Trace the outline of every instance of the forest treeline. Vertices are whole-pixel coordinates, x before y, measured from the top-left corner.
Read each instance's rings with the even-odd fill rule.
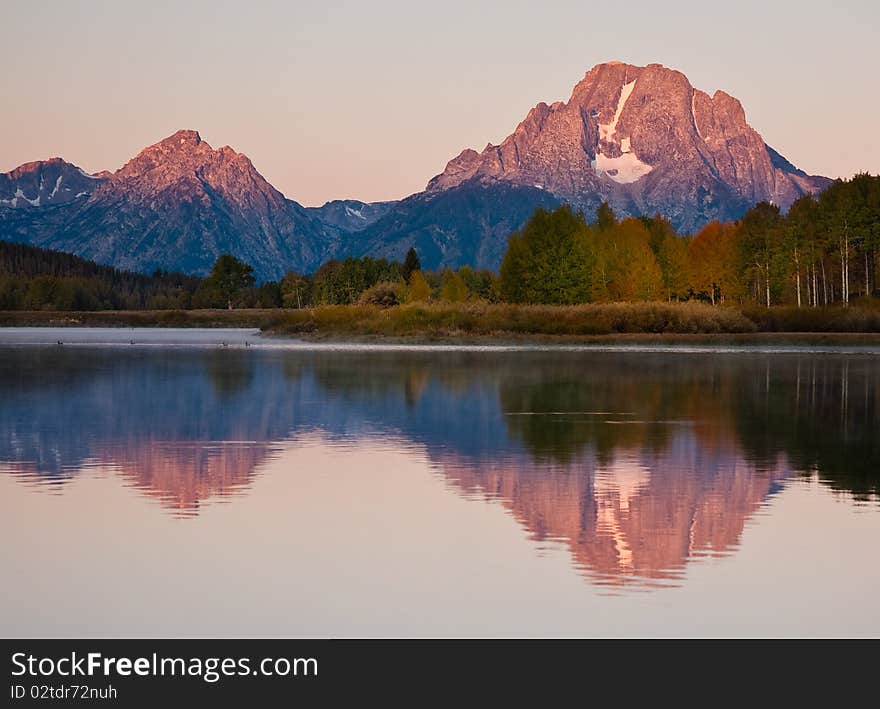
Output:
[[[158,270],[149,275],[120,270],[69,254],[16,243],[0,241],[0,310],[98,311],[103,310],[178,310],[228,307],[228,292],[220,280]],[[254,286],[252,277],[246,277],[233,285],[236,304],[252,307],[274,307],[281,303],[277,284]],[[232,257],[220,257],[215,267],[227,265]],[[240,265],[247,273],[251,268],[232,259],[236,268]]]
[[[619,219],[606,202],[600,206],[592,222],[566,205],[551,211],[538,209],[523,228],[512,234],[498,274],[465,266],[455,270],[421,271],[416,253],[411,249],[404,264],[369,257],[327,261],[314,275],[288,274],[280,283],[282,306],[298,308],[317,305],[365,303],[389,306],[404,302],[478,302],[547,305],[566,305],[615,302],[696,301],[714,305],[815,307],[867,302],[877,291],[877,252],[880,247],[880,177],[864,174],[836,182],[817,197],[810,195],[799,198],[784,215],[778,206],[764,202],[752,207],[738,222],[711,222],[694,235],[681,235],[661,216]]]
[[[181,274],[158,271],[151,276],[117,269],[68,254],[16,243],[0,241],[0,310],[56,310],[161,309],[191,302],[201,283],[201,278]]]
[[[312,274],[288,273],[282,280],[256,284],[251,267],[228,255],[221,256],[207,278],[158,271],[150,276],[121,271],[66,254],[0,241],[0,310],[190,309],[247,307],[299,309],[324,305],[362,304],[389,307],[408,302],[466,302],[554,305],[621,302],[698,301],[715,305],[816,307],[869,302],[877,292],[877,252],[880,247],[880,177],[863,174],[834,183],[817,197],[803,196],[784,215],[777,206],[763,202],[753,207],[738,222],[711,222],[694,235],[681,235],[661,216],[618,219],[607,203],[600,206],[592,222],[566,205],[551,211],[538,209],[525,226],[512,234],[498,274],[465,266],[458,269],[424,270],[414,249],[410,249],[403,263],[369,256],[329,260]]]
[[[583,215],[564,206],[552,212],[539,210],[522,229],[512,235],[500,271],[500,294],[505,301],[515,303],[568,304],[617,301],[700,300],[715,304],[820,306],[849,303],[855,299],[873,295],[876,290],[876,253],[880,245],[880,178],[864,174],[847,181],[837,181],[817,198],[807,195],[795,201],[785,216],[775,204],[758,203],[737,222],[711,222],[693,236],[679,236],[668,221],[659,216],[618,220],[607,204],[600,205],[595,222],[589,225]]]

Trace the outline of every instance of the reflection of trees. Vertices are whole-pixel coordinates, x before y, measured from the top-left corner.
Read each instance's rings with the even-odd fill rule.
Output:
[[[876,437],[880,404],[880,365],[875,358],[854,356],[674,354],[587,352],[323,352],[157,349],[64,347],[4,348],[0,364],[0,459],[31,467],[42,476],[67,477],[89,459],[123,443],[136,449],[153,441],[174,442],[249,440],[268,443],[315,427],[334,437],[386,431],[423,445],[427,451],[454,452],[459,458],[492,462],[524,450],[538,469],[550,465],[568,466],[589,456],[600,466],[611,464],[620,455],[663,455],[686,431],[705,454],[732,451],[761,468],[772,469],[782,453],[796,471],[817,474],[827,485],[861,495],[880,492],[880,437]]]
[[[286,436],[303,416],[290,403],[306,396],[284,383],[275,366],[254,367],[257,359],[267,364],[257,353],[226,350],[210,352],[199,349],[172,350],[132,348],[52,347],[6,348],[0,354],[0,461],[11,463],[11,470],[31,470],[30,478],[67,480],[95,460],[117,465],[140,480],[155,480],[160,497],[176,498],[185,507],[191,501],[222,492],[230,480],[244,480],[252,473],[251,454],[234,448],[216,452],[230,441],[255,441],[258,448]],[[154,447],[158,449],[152,458],[146,453]],[[155,467],[157,478],[151,478],[150,470]]]
[[[587,452],[596,455],[600,463],[609,462],[619,451],[663,452],[678,431],[689,429],[705,451],[739,446],[744,456],[771,470],[782,453],[797,472],[816,473],[825,484],[860,495],[880,492],[880,420],[880,368],[873,357],[784,354],[592,353],[539,352],[507,354],[460,352],[419,353],[395,352],[379,354],[349,353],[315,357],[306,365],[322,388],[356,408],[369,402],[398,400],[412,410],[409,422],[395,418],[394,424],[412,433],[441,404],[449,417],[476,421],[500,415],[507,437],[522,444],[536,462],[567,464]],[[454,450],[460,430],[445,427],[433,437]],[[496,397],[500,410],[484,407],[489,397]],[[375,414],[383,421],[391,421],[389,408]]]
[[[730,373],[706,357],[699,367],[692,361],[670,361],[668,357],[626,356],[591,358],[587,363],[569,359],[546,370],[532,369],[517,376],[502,379],[499,392],[501,404],[511,436],[521,441],[536,458],[566,462],[589,448],[602,460],[608,461],[618,449],[644,448],[658,452],[666,447],[673,432],[684,424],[698,430],[724,426],[729,414],[718,397],[732,385]]]
[[[738,437],[746,453],[760,463],[771,460],[781,451],[787,455],[794,469],[805,474],[818,473],[820,479],[834,489],[851,492],[859,498],[880,494],[880,375],[875,359],[866,357],[768,358],[757,368],[754,376],[742,379],[733,402]]]
[[[314,356],[310,362],[316,381],[327,391],[355,402],[400,395],[409,406],[417,404],[429,383],[434,382],[450,394],[460,396],[496,377],[495,362],[471,353],[425,353],[401,351],[384,353],[335,353],[331,356]]]
[[[40,347],[4,348],[0,357],[0,392],[7,395],[17,392],[64,388],[70,388],[82,381],[87,381],[97,375],[106,365],[108,353],[101,353],[97,350],[94,358],[83,359],[80,347],[44,346]],[[46,376],[62,372],[63,376]]]
[[[327,392],[352,401],[378,399],[390,396],[405,396],[407,367],[405,361],[384,358],[377,362],[364,361],[355,355],[334,353],[322,358],[310,358],[309,367],[319,385]]]
[[[775,481],[794,472],[817,474],[822,482],[860,497],[880,494],[880,369],[871,358],[792,355],[586,357],[587,366],[574,359],[562,359],[550,368],[531,367],[513,375],[506,371],[499,379],[499,401],[510,436],[523,443],[528,456],[509,460],[472,462],[441,457],[438,463],[450,480],[467,493],[498,499],[536,540],[562,540],[570,550],[577,565],[602,583],[674,581],[690,557],[735,550],[746,521],[774,489]]]
[[[594,380],[555,378],[550,381],[532,381],[526,384],[515,381],[502,381],[500,400],[511,436],[521,441],[537,460],[567,463],[590,446],[601,459],[609,459],[617,448],[636,446],[650,441],[659,447],[667,441],[667,427],[653,423],[633,424],[645,417],[647,399],[656,395],[656,387],[636,393],[631,383],[625,386]],[[635,393],[647,398],[636,402]]]
[[[510,436],[522,442],[535,459],[565,463],[589,450],[602,461],[609,461],[617,450],[660,451],[669,444],[671,435],[683,425],[693,430],[702,446],[710,448],[735,440],[746,457],[771,470],[782,453],[796,471],[809,474],[817,471],[821,480],[835,489],[848,490],[859,496],[880,493],[880,373],[876,361],[867,357],[833,357],[788,355],[760,356],[666,356],[626,355],[618,359],[591,357],[588,368],[562,364],[545,371],[533,368],[514,377],[500,378],[499,395]]]
[[[404,390],[407,407],[411,409],[417,405],[422,396],[429,381],[430,376],[428,371],[424,369],[412,369],[407,371],[406,378],[404,384]]]
[[[225,349],[221,350],[212,350],[206,357],[206,367],[219,397],[224,398],[232,396],[248,388],[253,378],[253,358],[249,352],[233,349]]]

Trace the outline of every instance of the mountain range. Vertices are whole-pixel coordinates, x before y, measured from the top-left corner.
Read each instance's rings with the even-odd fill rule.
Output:
[[[318,207],[305,207],[277,191],[256,169],[248,157],[227,146],[214,150],[196,131],[183,130],[145,149],[115,172],[90,174],[59,158],[28,163],[0,176],[0,238],[68,252],[118,267],[147,273],[159,268],[204,275],[220,253],[230,253],[252,264],[260,279],[277,278],[289,270],[309,272],[330,258],[359,254],[400,259],[410,246],[416,247],[425,268],[468,265],[497,269],[510,232],[520,227],[537,207],[568,203],[590,215],[602,201],[608,201],[619,216],[663,214],[680,232],[693,232],[712,219],[737,219],[757,201],[770,201],[785,209],[799,196],[823,190],[831,180],[805,174],[772,148],[748,125],[740,101],[719,90],[711,96],[693,87],[682,73],[654,64],[642,67],[612,61],[592,68],[574,88],[568,102],[538,103],[506,139],[481,151],[465,149],[419,192],[399,201],[371,203],[339,199]]]

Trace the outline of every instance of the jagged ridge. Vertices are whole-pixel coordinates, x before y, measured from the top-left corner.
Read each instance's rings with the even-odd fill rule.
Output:
[[[220,253],[231,253],[251,263],[262,278],[279,277],[291,267],[314,268],[333,250],[334,242],[326,237],[322,224],[297,203],[287,199],[261,176],[247,157],[226,146],[215,150],[194,131],[178,132],[143,151],[112,175],[99,181],[87,199],[30,217],[7,214],[1,219],[5,237],[71,253],[122,268],[145,272],[158,268],[205,274]]]
[[[215,150],[194,131],[180,131],[141,152],[115,173],[90,175],[58,158],[27,164],[0,176],[0,238],[61,250],[121,268],[149,272],[157,268],[205,274],[220,253],[231,253],[253,265],[259,278],[278,278],[287,270],[310,271],[330,257],[363,254],[400,258],[415,244],[426,267],[470,265],[497,268],[509,233],[523,224],[534,208],[568,202],[590,214],[606,199],[620,216],[661,213],[681,231],[693,232],[712,219],[737,219],[757,201],[768,200],[786,208],[796,197],[823,189],[830,180],[805,174],[764,142],[748,124],[740,102],[720,90],[712,96],[693,88],[683,74],[654,63],[644,67],[614,62],[596,66],[576,85],[568,102],[539,103],[500,145],[487,145],[484,151],[464,150],[419,193],[399,202],[368,203],[338,199],[318,208],[305,208],[273,188],[246,157],[227,146]]]
[[[747,124],[741,102],[720,90],[712,96],[694,88],[683,74],[654,63],[644,67],[614,62],[597,65],[576,85],[568,102],[539,103],[500,145],[489,145],[480,153],[468,149],[449,162],[445,170],[428,183],[427,192],[446,190],[473,179],[537,186],[589,212],[605,199],[622,215],[663,214],[681,231],[694,231],[712,219],[736,219],[754,203],[767,200],[786,208],[799,196],[821,190],[831,182],[826,178],[809,176],[766,145],[759,134]]]

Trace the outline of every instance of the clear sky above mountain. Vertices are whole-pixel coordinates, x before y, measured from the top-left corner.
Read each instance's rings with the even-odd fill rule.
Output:
[[[482,2],[451,0],[435,4],[382,0],[370,2],[174,2],[158,0],[139,4],[104,1],[13,3],[5,7],[0,32],[4,68],[0,75],[0,172],[30,160],[61,156],[90,171],[115,170],[138,151],[181,128],[194,128],[215,148],[227,144],[248,155],[263,175],[287,196],[309,205],[336,198],[394,199],[419,190],[462,149],[500,142],[538,101],[567,100],[575,83],[595,64],[613,59],[638,64],[657,62],[684,72],[695,86],[711,93],[720,88],[742,100],[749,122],[767,142],[804,170],[834,177],[880,171],[880,92],[877,87],[880,47],[876,37],[880,5],[866,0],[839,0],[833,3],[776,1],[587,3],[582,1]]]

